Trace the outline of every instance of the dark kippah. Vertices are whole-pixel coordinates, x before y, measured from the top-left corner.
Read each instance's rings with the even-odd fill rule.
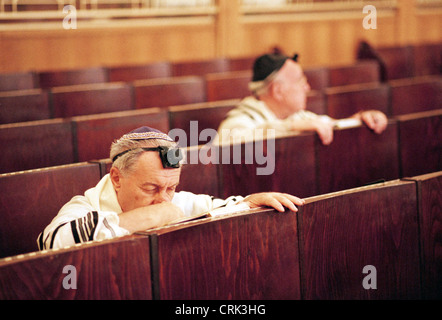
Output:
[[[272,73],[281,69],[287,59],[291,59],[297,62],[298,54],[296,54],[291,58],[286,56],[282,54],[266,54],[257,58],[254,63],[253,68],[253,75],[252,82],[258,81],[262,81],[266,79]]]

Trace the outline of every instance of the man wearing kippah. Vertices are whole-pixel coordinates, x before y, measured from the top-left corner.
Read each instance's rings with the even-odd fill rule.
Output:
[[[333,128],[346,123],[359,124],[363,121],[370,129],[379,134],[384,131],[387,125],[387,117],[382,112],[375,110],[360,111],[348,119],[337,120],[325,115],[318,115],[306,110],[307,94],[311,89],[300,65],[297,61],[298,54],[291,58],[279,53],[277,54],[266,54],[257,58],[254,63],[252,80],[248,85],[253,95],[242,100],[238,107],[230,111],[226,119],[219,125],[217,143],[229,143],[233,141],[238,141],[238,137],[246,139],[253,139],[256,129],[264,130],[273,129],[276,134],[280,133],[310,131],[317,132],[323,144],[328,145],[333,141]]]
[[[123,136],[112,144],[110,154],[113,163],[109,173],[103,177],[95,187],[86,191],[84,195],[74,197],[62,207],[58,214],[39,236],[37,241],[40,250],[65,247],[88,241],[108,239],[166,225],[183,217],[197,215],[219,207],[238,206],[242,208],[254,208],[262,206],[270,206],[281,212],[286,208],[297,212],[296,206],[304,204],[304,200],[288,194],[278,193],[259,193],[250,195],[244,198],[240,196],[230,197],[224,200],[214,198],[208,195],[198,195],[188,192],[175,192],[180,176],[180,163],[182,156],[174,141],[168,135],[149,127],[141,127]]]

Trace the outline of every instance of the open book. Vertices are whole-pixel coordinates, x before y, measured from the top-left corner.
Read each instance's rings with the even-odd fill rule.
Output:
[[[173,225],[185,222],[187,222],[203,218],[210,217],[215,217],[223,215],[237,213],[245,211],[250,210],[250,207],[245,203],[241,203],[227,207],[222,207],[216,208],[212,210],[201,214],[183,217],[179,219],[173,221],[168,224],[169,225]]]

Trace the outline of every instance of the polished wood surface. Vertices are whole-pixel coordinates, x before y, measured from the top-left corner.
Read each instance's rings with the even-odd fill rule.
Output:
[[[129,84],[123,83],[99,83],[101,84],[71,86],[55,88],[51,89],[51,97],[54,117],[66,118],[81,115],[88,115],[116,111],[120,111],[134,109],[134,104],[133,89]]]
[[[169,130],[169,120],[166,110],[158,108],[149,108],[145,109],[135,110],[87,116],[80,116],[72,118],[73,129],[75,133],[74,139],[77,161],[86,161],[103,159],[109,157],[110,149],[112,142],[127,133],[137,128],[144,126],[149,126],[167,133]]]
[[[367,187],[308,199],[306,205],[300,208],[298,215],[299,224],[300,260],[303,299],[361,300],[372,299],[417,299],[421,298],[420,289],[419,236],[415,183],[409,182],[392,182],[385,185]],[[363,268],[368,265],[375,266],[377,290],[363,288],[363,279],[368,275],[363,273]]]
[[[167,300],[174,299],[300,299],[300,288],[297,249],[297,228],[296,215],[291,212],[276,214],[272,209],[261,213],[240,215],[225,219],[216,219],[190,227],[155,232],[151,237],[158,255],[154,258],[158,264],[154,281],[157,285],[156,293],[159,299]]]
[[[409,177],[442,170],[442,109],[437,110],[406,115],[397,117],[398,121],[399,145],[398,145],[401,175],[403,177]]]
[[[76,247],[54,251],[40,252],[36,254],[0,261],[0,299],[5,300],[138,300],[152,299],[151,283],[149,239],[145,237],[130,236],[125,238],[86,244]],[[62,285],[66,283],[71,284],[75,281],[76,289],[67,289]],[[75,280],[72,279],[75,271]],[[64,270],[67,265],[68,269]]]
[[[74,153],[72,139],[72,133],[71,122],[63,119],[51,119],[49,120],[33,121],[15,124],[8,124],[0,125],[0,143],[4,148],[2,156],[0,160],[0,173],[39,168],[50,166],[73,163],[74,161]]]
[[[390,180],[399,178],[399,164],[397,138],[398,140],[397,125],[394,121],[390,121],[385,131],[380,135],[373,132],[364,125],[359,127],[351,128],[340,130],[335,130],[333,142],[329,145],[322,145],[318,138],[316,141],[316,157],[318,194],[327,193],[357,187],[380,180]]]
[[[56,215],[63,205],[76,195],[82,195],[87,189],[96,185],[101,178],[99,164],[79,163],[36,170],[25,171],[0,175],[0,203],[2,210],[0,228],[0,256],[4,257],[33,251],[37,251],[37,237]]]

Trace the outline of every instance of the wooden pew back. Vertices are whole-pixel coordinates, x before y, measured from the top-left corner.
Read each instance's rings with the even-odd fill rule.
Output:
[[[39,168],[64,164],[74,163],[74,155],[71,122],[63,119],[52,119],[48,120],[33,121],[21,123],[9,124],[0,125],[0,143],[3,147],[3,154],[0,160],[0,173]]]
[[[0,217],[0,247],[1,257],[15,255],[38,250],[37,243],[37,237],[56,215],[63,205],[70,200],[73,196],[83,194],[87,189],[96,185],[100,179],[100,170],[98,164],[80,163],[20,172],[0,174],[0,203],[2,210]]]
[[[129,236],[121,238],[93,243],[88,243],[65,249],[40,252],[23,256],[0,260],[0,300],[7,300],[144,300],[152,300],[149,237]]]

